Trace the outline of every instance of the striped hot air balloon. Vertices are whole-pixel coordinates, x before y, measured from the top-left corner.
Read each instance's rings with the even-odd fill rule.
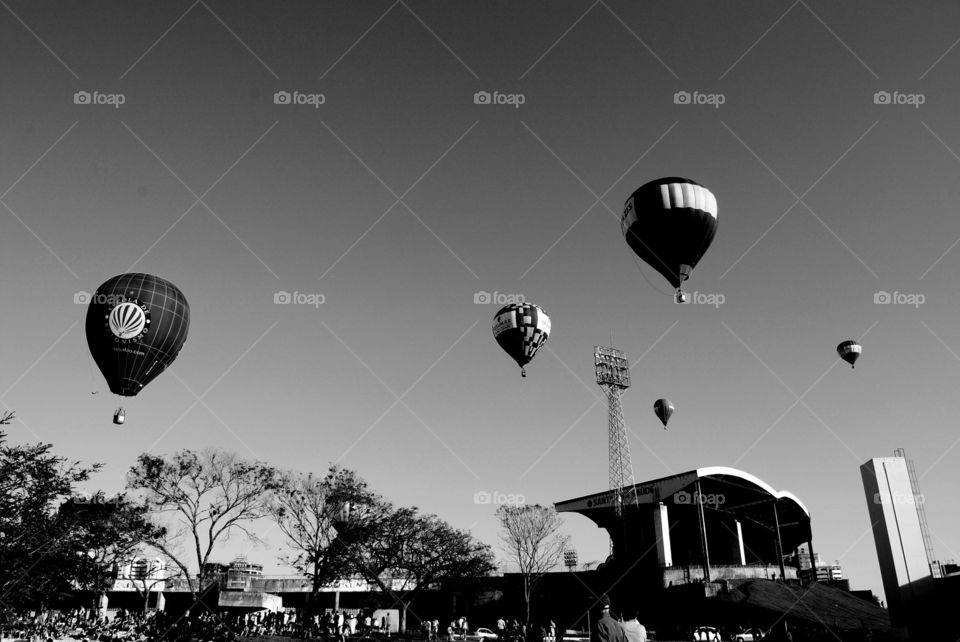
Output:
[[[637,256],[657,270],[677,291],[678,300],[685,301],[681,285],[690,275],[714,239],[717,228],[717,201],[711,191],[694,181],[685,178],[669,177],[648,182],[636,190],[626,201],[621,221],[622,230],[628,244]]]
[[[862,353],[862,346],[857,341],[851,340],[847,340],[840,343],[837,347],[837,352],[839,356],[853,367],[855,363]]]
[[[91,353],[113,393],[122,396],[135,396],[176,359],[186,339],[190,321],[189,304],[181,291],[170,282],[158,277],[141,273],[117,275],[101,285],[91,299],[86,318],[86,335]],[[121,407],[114,416],[114,423],[122,424],[125,416]]]
[[[526,378],[525,365],[531,361],[551,333],[551,320],[541,307],[531,303],[509,304],[499,310],[494,317],[492,330],[496,341],[521,368],[521,376]]]

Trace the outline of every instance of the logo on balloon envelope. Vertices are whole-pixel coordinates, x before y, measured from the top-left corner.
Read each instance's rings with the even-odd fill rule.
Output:
[[[135,300],[126,300],[113,307],[108,316],[108,327],[118,341],[133,341],[138,339],[147,331],[150,321],[146,306]]]

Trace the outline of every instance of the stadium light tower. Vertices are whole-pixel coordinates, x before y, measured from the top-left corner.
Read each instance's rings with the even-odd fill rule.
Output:
[[[623,352],[612,347],[595,346],[595,366],[597,382],[605,392],[608,402],[608,410],[609,488],[618,492],[615,507],[616,515],[621,516],[624,497],[623,489],[635,485],[634,475],[623,415],[621,399],[622,391],[631,386],[629,363]]]

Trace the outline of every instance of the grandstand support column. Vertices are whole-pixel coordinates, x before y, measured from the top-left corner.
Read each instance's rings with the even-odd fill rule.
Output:
[[[668,506],[661,501],[654,513],[654,522],[658,562],[661,568],[672,567],[672,550],[668,517]]]
[[[740,566],[746,566],[745,549],[743,538],[742,525],[739,520],[735,520],[736,526],[736,531],[738,542]]]
[[[807,542],[810,559],[811,579],[812,582],[817,582],[818,580],[817,566],[813,548],[812,543],[812,538]]]
[[[700,529],[700,534],[703,562],[704,582],[710,582],[710,566],[708,544],[707,540],[705,516],[703,505],[700,480],[698,478],[695,482],[695,498],[697,506],[697,511]]]
[[[780,529],[778,514],[776,503],[774,500],[773,505],[776,538],[775,542],[776,546],[776,551],[780,572],[780,577],[781,581],[785,581],[785,570]]]

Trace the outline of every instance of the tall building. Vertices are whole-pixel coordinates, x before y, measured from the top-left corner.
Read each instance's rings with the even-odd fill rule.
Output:
[[[901,457],[873,458],[860,467],[867,505],[874,536],[884,589],[892,622],[896,625],[908,623],[911,613],[920,607],[925,591],[933,581],[913,490],[905,458]]]

